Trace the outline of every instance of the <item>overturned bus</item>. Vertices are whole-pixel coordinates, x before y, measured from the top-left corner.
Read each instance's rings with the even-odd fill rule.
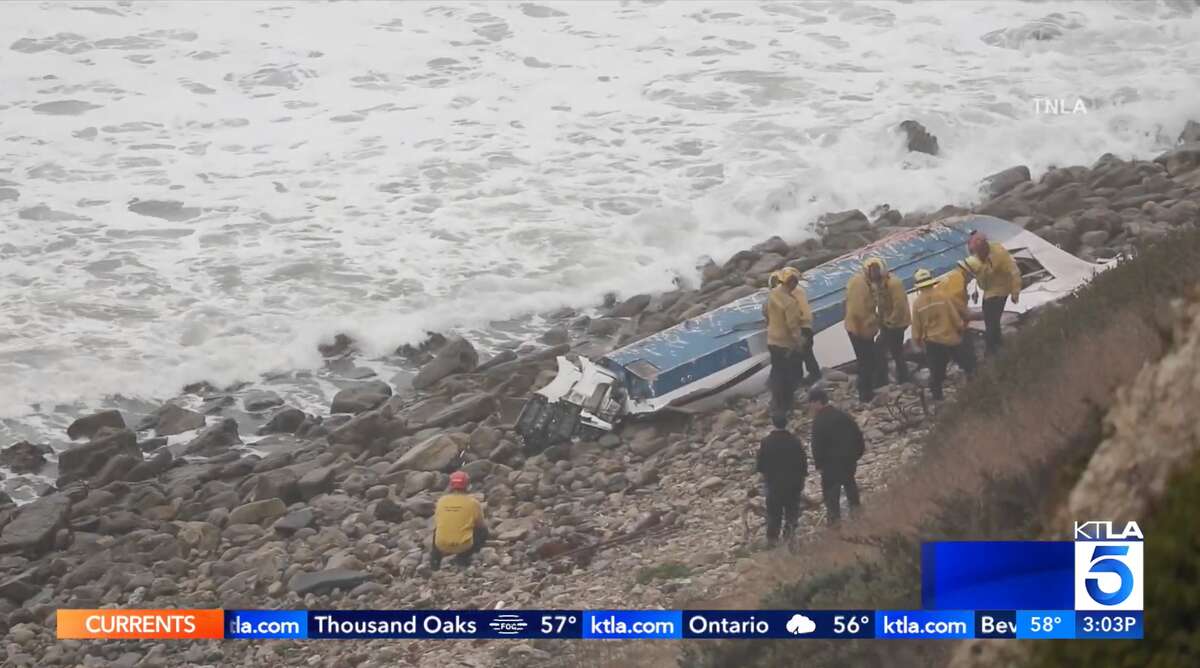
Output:
[[[612,429],[622,419],[668,411],[701,412],[720,405],[729,397],[757,394],[765,390],[770,366],[762,308],[769,294],[765,288],[591,360],[559,357],[557,377],[530,397],[515,426],[531,451],[574,437],[596,435]],[[1023,290],[1019,304],[1007,304],[1006,313],[1022,313],[1062,298],[1112,264],[1087,263],[1018,226],[990,216],[967,215],[900,232],[804,272],[804,284],[814,315],[815,355],[824,368],[835,367],[854,361],[854,354],[843,328],[845,286],[867,257],[880,257],[894,275],[901,277],[913,300],[913,274],[922,267],[937,276],[947,272],[968,255],[967,238],[976,229],[1008,249],[1022,273]]]

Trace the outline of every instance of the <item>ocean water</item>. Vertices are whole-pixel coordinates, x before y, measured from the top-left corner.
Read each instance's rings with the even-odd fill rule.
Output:
[[[293,402],[315,410],[327,403],[329,383],[279,374],[320,367],[316,344],[344,331],[359,339],[369,361],[430,330],[466,332],[486,350],[519,342],[536,331],[538,312],[594,304],[607,292],[629,295],[694,279],[699,257],[723,257],[774,234],[800,241],[821,212],[888,204],[903,211],[974,201],[979,177],[1019,163],[1039,173],[1052,165],[1089,164],[1103,152],[1146,158],[1170,145],[1188,118],[1199,118],[1200,10],[1190,2],[802,2],[326,3],[172,1],[0,3],[0,447],[21,437],[60,444],[63,425],[80,412],[120,401],[161,401],[192,381],[269,383]],[[906,153],[893,127],[906,118],[919,119],[941,140],[941,156]],[[1073,113],[1038,113],[1043,99],[1062,100]]]

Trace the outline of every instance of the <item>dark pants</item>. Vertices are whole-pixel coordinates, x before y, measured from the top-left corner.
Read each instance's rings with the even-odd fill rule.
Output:
[[[793,536],[798,522],[801,493],[801,489],[773,489],[768,485],[766,495],[766,531],[768,545],[776,545],[782,530],[783,539],[788,540]]]
[[[870,402],[874,395],[874,386],[878,356],[874,338],[864,338],[848,333],[856,357],[857,371],[857,385],[860,402]]]
[[[799,383],[799,361],[796,354],[790,349],[777,346],[767,346],[770,354],[771,368],[768,382],[771,392],[772,405],[771,409],[772,415],[788,415],[792,408],[796,388]]]
[[[840,520],[840,499],[842,490],[845,490],[847,501],[852,513],[861,506],[859,492],[855,479],[856,464],[822,471],[821,479],[823,498],[827,513],[827,518],[830,525],[837,524]]]
[[[908,382],[908,370],[904,356],[903,345],[905,328],[895,328],[883,327],[875,342],[879,352],[880,362],[877,372],[877,386],[887,384],[887,358],[889,354],[894,361],[896,372],[896,383],[901,384]]]
[[[476,527],[473,531],[473,538],[471,547],[464,552],[453,555],[455,561],[460,565],[466,565],[470,563],[474,555],[481,550],[489,535],[486,527]],[[430,554],[430,559],[431,567],[435,570],[440,568],[441,562],[444,555],[438,549],[436,545],[436,531],[431,545]]]
[[[997,352],[1001,345],[1002,336],[1001,331],[1001,319],[1008,296],[983,298],[982,307],[985,325],[985,336],[986,352],[989,356]]]
[[[803,379],[806,381],[814,381],[821,377],[821,371],[819,363],[815,357],[814,346],[815,339],[813,331],[809,328],[802,329],[810,343],[806,350],[799,354],[800,361],[798,371],[803,376],[807,371],[807,377]]]
[[[975,370],[975,353],[970,339],[965,336],[958,346],[949,346],[931,342],[926,343],[927,360],[930,370],[930,388],[933,399],[940,402],[943,398],[943,386],[946,374],[947,366],[952,359],[969,377],[973,375]]]

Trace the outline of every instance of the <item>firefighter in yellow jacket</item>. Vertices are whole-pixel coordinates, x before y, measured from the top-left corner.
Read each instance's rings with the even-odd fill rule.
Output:
[[[973,232],[968,241],[968,247],[974,257],[978,259],[982,266],[975,278],[984,294],[982,307],[985,325],[986,350],[989,355],[994,354],[1001,345],[1001,319],[1007,299],[1011,297],[1013,303],[1017,305],[1022,285],[1020,272],[1012,257],[1002,244],[988,241],[987,236],[980,232]]]
[[[964,321],[969,321],[967,285],[976,275],[982,266],[981,262],[973,255],[957,262],[956,268],[937,278],[939,291],[949,298],[956,307]]]
[[[800,353],[799,366],[797,370],[801,382],[810,385],[816,383],[822,376],[821,370],[814,351],[815,334],[812,328],[813,315],[804,286],[798,282],[797,286],[791,293],[800,306],[802,330],[809,344]],[[767,286],[773,288],[790,276],[794,276],[800,282],[803,278],[802,272],[793,267],[786,267],[770,275]],[[763,313],[765,318],[770,318],[764,303]]]
[[[873,399],[877,365],[879,361],[875,340],[880,330],[880,305],[883,301],[885,266],[880,258],[873,257],[865,260],[862,270],[850,278],[845,289],[845,313],[844,324],[856,357],[858,394],[860,401],[866,403]]]
[[[889,353],[894,362],[896,371],[896,383],[901,384],[908,382],[908,371],[903,349],[905,332],[911,323],[911,316],[907,294],[902,280],[888,270],[884,275],[879,308],[880,331],[876,341],[876,345],[881,357],[877,370],[876,387],[887,384],[887,357]]]
[[[912,309],[912,337],[915,345],[925,350],[930,372],[930,388],[933,399],[940,402],[943,398],[943,387],[947,365],[952,358],[970,377],[975,371],[975,361],[969,342],[965,339],[966,321],[949,295],[944,291],[937,288],[940,279],[933,278],[927,269],[918,269],[914,276],[915,286],[919,292]]]
[[[430,555],[430,564],[433,570],[440,568],[443,556],[453,555],[460,564],[468,564],[473,556],[481,549],[489,534],[479,501],[468,494],[469,476],[465,471],[455,471],[449,477],[449,492],[441,497],[436,504],[434,515],[434,531]]]
[[[804,348],[811,347],[812,315],[805,298],[802,306],[795,293],[799,285],[800,273],[781,271],[771,275],[768,282],[774,285],[769,292],[764,314],[767,321],[767,341],[771,364],[769,383],[772,399],[772,415],[785,416],[791,411],[795,391],[801,376],[800,365]]]

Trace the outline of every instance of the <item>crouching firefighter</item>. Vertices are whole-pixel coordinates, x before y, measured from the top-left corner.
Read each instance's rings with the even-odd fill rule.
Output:
[[[442,496],[437,502],[434,515],[434,532],[430,556],[431,567],[435,570],[440,568],[442,556],[454,556],[461,565],[469,564],[473,555],[481,549],[488,536],[480,502],[468,493],[469,477],[465,471],[456,471],[450,476],[448,493]]]

